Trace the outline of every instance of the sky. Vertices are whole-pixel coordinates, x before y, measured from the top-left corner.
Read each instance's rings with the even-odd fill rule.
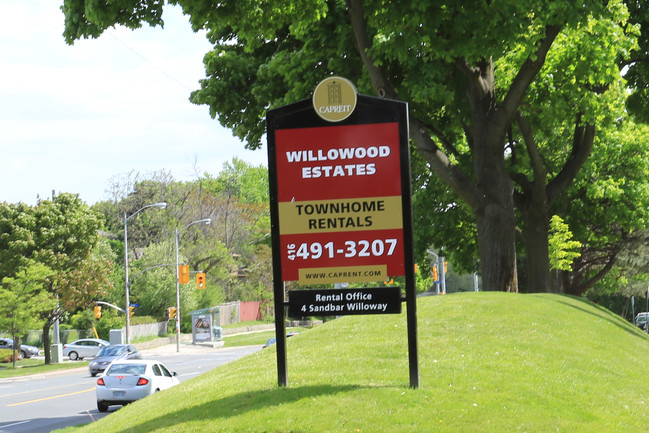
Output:
[[[199,88],[199,80],[205,77],[202,58],[211,48],[203,33],[194,33],[179,7],[165,5],[164,29],[147,27],[135,30],[123,28],[110,29],[96,39],[80,40],[69,46],[63,39],[64,18],[60,8],[63,0],[0,0],[0,202],[36,204],[39,197],[46,200],[62,192],[76,193],[88,205],[111,198],[107,191],[114,180],[138,173],[142,178],[162,170],[170,172],[176,181],[190,181],[205,173],[217,175],[225,163],[236,157],[255,166],[268,164],[265,147],[257,151],[246,150],[242,142],[210,116],[208,107],[189,103],[190,92]]]

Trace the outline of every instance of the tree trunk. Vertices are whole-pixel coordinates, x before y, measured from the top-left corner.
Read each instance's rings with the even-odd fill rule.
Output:
[[[539,152],[533,132],[526,119],[522,116],[518,116],[518,125],[522,133],[533,173],[533,181],[529,181],[525,176],[513,175],[521,189],[520,194],[515,194],[515,202],[522,215],[524,223],[524,239],[526,248],[527,274],[526,291],[535,293],[542,292],[559,292],[561,284],[552,285],[549,261],[549,227],[552,203],[571,185],[579,171],[589,156],[593,145],[595,130],[593,125],[582,125],[580,113],[575,118],[575,128],[571,152],[563,167],[555,177],[547,181],[548,174],[545,167],[545,163]]]
[[[547,213],[547,206],[536,206],[532,205],[527,208],[523,214],[525,228],[524,233],[524,237],[527,255],[527,283],[524,291],[532,293],[550,292],[557,291],[552,289],[549,262],[549,250],[548,246],[549,232],[549,221]]]
[[[505,169],[501,156],[488,163],[480,162],[481,167],[490,167],[490,170],[478,170],[477,186],[484,199],[474,211],[477,225],[479,254],[484,291],[499,291],[518,292],[518,283],[516,263],[514,206],[513,199],[513,185]],[[486,148],[490,143],[484,143]]]
[[[48,320],[43,326],[43,344],[44,348],[45,364],[47,365],[51,364],[51,346],[50,342],[49,333],[51,326],[50,322]]]
[[[469,90],[467,94],[471,107],[472,123],[467,139],[472,145],[474,157],[473,164],[479,198],[472,208],[476,218],[480,259],[484,290],[518,292],[518,281],[516,263],[515,238],[515,219],[513,194],[514,190],[513,183],[506,169],[504,155],[505,132],[507,128],[507,119],[496,106],[494,66],[490,58],[473,68],[466,68],[469,79]]]
[[[12,364],[13,368],[16,368],[16,361],[19,355],[21,342],[19,336],[15,333],[13,333],[12,336],[13,341],[13,345]]]
[[[513,213],[498,205],[488,204],[485,208],[484,216],[477,216],[477,225],[480,256],[480,264],[484,291],[499,291],[518,292],[518,285],[516,263],[516,255],[514,245]]]

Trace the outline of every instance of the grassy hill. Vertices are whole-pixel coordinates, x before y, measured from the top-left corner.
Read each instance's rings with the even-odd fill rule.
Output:
[[[594,304],[570,297],[544,294],[468,293],[418,299],[420,389],[409,389],[406,315],[348,316],[287,339],[289,387],[278,389],[274,347],[264,350],[117,411],[106,418],[81,429],[67,429],[76,432],[390,432],[620,432],[645,431],[649,424],[649,398],[645,369],[649,354],[649,337],[619,317]]]

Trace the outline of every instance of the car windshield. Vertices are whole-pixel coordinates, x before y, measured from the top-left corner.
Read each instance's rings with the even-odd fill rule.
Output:
[[[106,374],[110,376],[121,375],[130,375],[134,376],[139,375],[144,375],[146,368],[146,364],[113,364],[108,370]]]
[[[116,356],[120,355],[124,353],[126,349],[124,347],[108,346],[103,348],[99,351],[97,355],[98,357],[105,356]]]

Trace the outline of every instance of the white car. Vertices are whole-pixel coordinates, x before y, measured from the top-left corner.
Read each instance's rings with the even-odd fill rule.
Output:
[[[100,412],[106,412],[111,405],[123,405],[140,399],[159,391],[167,389],[180,383],[175,372],[170,372],[166,366],[158,361],[148,360],[117,360],[110,364],[97,381],[96,391],[97,407]]]
[[[86,358],[91,358],[95,357],[101,348],[110,345],[110,342],[100,339],[89,338],[91,339],[81,339],[65,345],[64,344],[62,352],[64,356],[68,356],[70,360],[74,360]]]

